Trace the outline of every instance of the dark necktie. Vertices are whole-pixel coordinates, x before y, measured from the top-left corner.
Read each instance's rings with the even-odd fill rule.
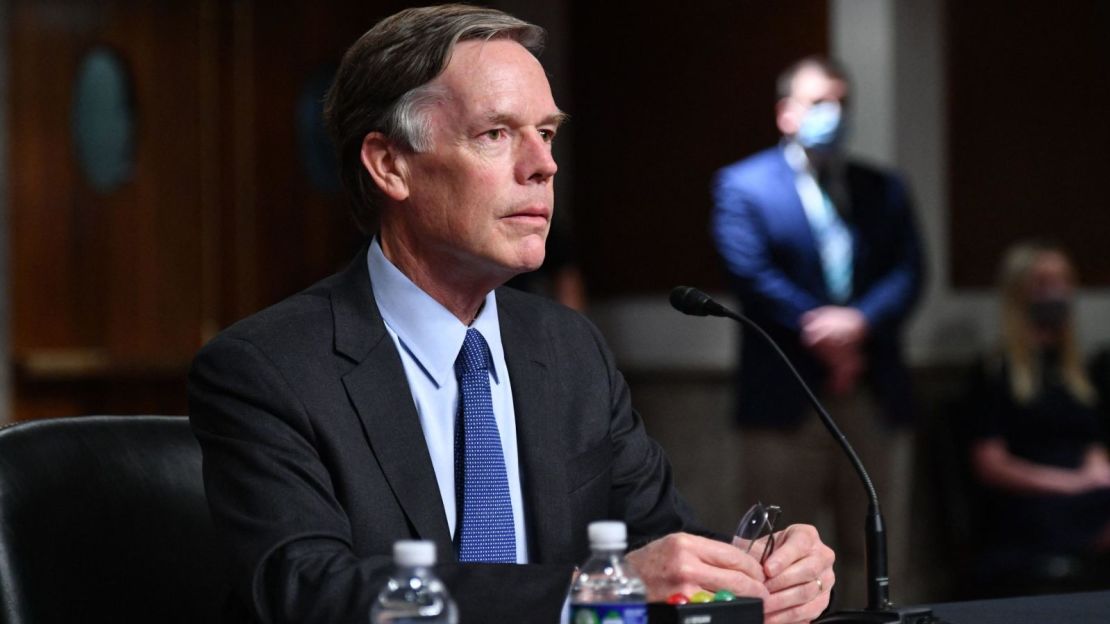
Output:
[[[487,343],[478,331],[472,328],[467,330],[464,343],[455,364],[460,390],[459,408],[456,422],[455,457],[456,503],[458,510],[456,541],[459,562],[516,563],[516,542],[506,467],[499,434],[493,411],[489,375],[490,352]]]
[[[838,204],[834,199],[834,195],[844,195],[835,190],[842,187],[826,169],[818,175],[818,187],[821,193],[822,205],[816,213],[810,216],[811,225],[816,241],[828,292],[832,301],[838,304],[845,304],[851,299],[854,264],[853,235],[841,211],[847,202],[843,197]]]

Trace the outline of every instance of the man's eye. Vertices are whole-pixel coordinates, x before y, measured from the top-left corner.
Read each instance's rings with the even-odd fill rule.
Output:
[[[485,132],[483,134],[484,137],[490,140],[494,140],[495,141],[504,138],[505,134],[504,129],[492,129]]]
[[[540,129],[539,132],[544,141],[548,143],[552,142],[556,135],[556,131],[549,129]]]

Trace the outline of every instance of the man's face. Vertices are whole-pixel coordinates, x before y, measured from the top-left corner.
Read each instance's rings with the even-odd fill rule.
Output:
[[[847,84],[842,80],[830,77],[818,67],[803,67],[794,77],[790,96],[779,102],[777,110],[777,125],[784,136],[792,137],[797,134],[804,117],[814,105],[822,103],[836,103],[842,110],[847,102]]]
[[[459,42],[445,71],[431,84],[447,95],[426,109],[431,128],[429,151],[407,156],[409,200],[398,207],[406,245],[422,259],[465,280],[503,281],[516,274],[538,268],[544,260],[546,239],[554,206],[553,177],[557,169],[552,154],[552,141],[563,115],[555,105],[545,73],[536,58],[517,42],[503,40]]]

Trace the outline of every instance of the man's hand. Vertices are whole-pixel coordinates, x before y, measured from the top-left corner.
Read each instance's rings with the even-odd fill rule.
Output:
[[[712,593],[724,589],[738,596],[758,597],[764,600],[765,608],[770,598],[770,591],[764,586],[765,576],[759,561],[744,551],[729,544],[685,533],[675,533],[656,540],[628,554],[627,558],[640,574],[647,587],[648,601],[664,601],[675,592],[690,596],[702,590]],[[789,560],[791,556],[789,550],[783,561]]]
[[[835,583],[835,575],[833,570],[834,552],[821,541],[816,529],[809,525],[791,525],[776,535],[776,548],[764,563],[765,586],[771,596],[764,599],[765,624],[789,624],[797,622],[808,622],[818,616],[827,608],[830,598],[829,592]]]
[[[814,353],[826,366],[829,372],[828,391],[835,395],[845,395],[854,389],[866,365],[865,357],[862,352],[862,344],[867,332],[867,323],[864,315],[855,308],[836,306],[823,306],[809,311],[802,316],[802,343]]]
[[[640,574],[647,586],[649,601],[662,601],[675,592],[689,596],[701,590],[713,593],[724,588],[738,596],[756,597],[764,600],[765,624],[787,624],[810,621],[824,611],[829,602],[829,592],[836,580],[832,566],[835,557],[832,550],[822,543],[814,526],[794,525],[776,534],[776,549],[761,567],[757,559],[739,547],[684,533],[668,535],[628,554],[628,558]],[[763,552],[758,543],[753,552]]]
[[[867,330],[867,320],[858,309],[844,306],[822,306],[806,312],[801,318],[802,338],[803,344],[812,349],[829,348],[858,347],[866,336]]]

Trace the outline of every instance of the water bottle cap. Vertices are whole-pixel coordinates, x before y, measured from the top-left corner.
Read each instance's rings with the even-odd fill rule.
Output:
[[[393,549],[394,560],[396,565],[404,567],[428,567],[436,564],[436,551],[434,542],[430,541],[403,540],[395,542]]]
[[[617,549],[624,549],[627,545],[627,531],[625,523],[621,521],[596,521],[589,524],[588,530],[589,540],[592,548]]]

